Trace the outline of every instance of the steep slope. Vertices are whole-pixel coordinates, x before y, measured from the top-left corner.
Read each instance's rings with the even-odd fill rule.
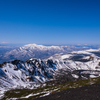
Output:
[[[45,82],[51,80],[49,79],[53,79],[53,76],[54,72],[53,68],[49,67],[46,65],[45,64],[43,61],[36,59],[31,59],[25,62],[24,61],[16,60],[6,63],[0,64],[0,92],[2,96],[2,93],[6,90],[12,89],[15,88],[34,88]]]

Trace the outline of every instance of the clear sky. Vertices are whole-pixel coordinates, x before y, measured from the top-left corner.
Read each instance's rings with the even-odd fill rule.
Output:
[[[100,0],[0,0],[0,43],[27,43],[46,44],[93,44],[100,44]]]

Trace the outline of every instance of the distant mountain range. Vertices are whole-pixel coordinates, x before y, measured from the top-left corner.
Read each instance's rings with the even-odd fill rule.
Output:
[[[0,57],[0,63],[6,62],[9,61],[16,59],[25,61],[26,60],[30,58],[34,58],[43,59],[47,58],[55,54],[63,53],[67,53],[72,51],[83,50],[89,49],[91,47],[73,46],[46,46],[34,44],[30,44],[26,45],[23,46],[19,47],[18,47],[14,49],[10,47],[9,49],[8,46],[1,46]]]

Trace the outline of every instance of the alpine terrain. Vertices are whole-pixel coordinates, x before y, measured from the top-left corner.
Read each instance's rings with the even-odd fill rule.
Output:
[[[87,49],[89,50],[75,51],[68,53],[64,53],[56,54],[46,59],[40,59],[32,58],[25,60],[27,61],[17,60],[17,59],[7,62],[0,64],[0,97],[3,98],[4,92],[13,89],[35,89],[40,86],[43,87],[49,82],[51,82],[49,85],[52,84],[59,84],[72,81],[75,80],[85,79],[92,78],[100,76],[100,49]],[[22,48],[20,48],[16,50],[13,50],[6,56],[9,57],[10,53],[12,54],[16,52],[16,56],[24,50],[23,55],[26,54],[27,50],[27,47],[29,48],[29,45],[27,46],[27,45]],[[63,46],[62,48],[56,47],[49,47],[45,49],[47,50],[53,48],[52,50],[53,50],[52,52],[57,49],[58,50],[63,51]],[[52,92],[48,91],[50,92],[43,92],[43,94],[47,93],[46,95],[50,94]],[[35,94],[31,94],[25,97],[26,98],[27,98],[34,95]],[[39,46],[40,49],[44,49],[44,47],[43,46]],[[14,99],[15,100],[19,98],[9,98],[10,100]],[[38,50],[34,53],[37,54]],[[26,56],[27,57],[29,54],[26,55]],[[20,97],[20,99],[22,98],[24,97]],[[30,48],[34,48],[32,47],[30,47]],[[35,46],[34,49],[36,48],[37,49]],[[31,53],[31,51],[28,52]],[[22,58],[22,55],[21,56]],[[53,81],[53,83],[52,82]]]
[[[4,47],[2,51],[1,50],[0,53],[1,51],[0,56],[0,63],[2,63],[6,61],[7,63],[7,61],[11,61],[15,59],[21,60],[24,61],[28,59],[33,58],[44,59],[49,57],[55,54],[64,53],[65,53],[77,50],[85,50],[91,48],[89,47],[85,47],[79,46],[81,47],[71,46],[48,46],[33,44],[30,44],[26,45],[19,47],[14,48],[16,49],[11,49],[10,51],[10,47],[8,51],[6,49],[6,52],[5,52],[1,52],[5,50],[4,49]]]

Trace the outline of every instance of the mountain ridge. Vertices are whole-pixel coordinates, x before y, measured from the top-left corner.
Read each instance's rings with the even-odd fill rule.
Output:
[[[56,83],[61,83],[74,80],[77,80],[91,78],[95,77],[100,76],[100,49],[87,49],[89,50],[73,51],[69,53],[62,53],[56,54],[46,59],[43,59],[31,58],[25,61],[21,60],[17,60],[17,59],[0,64],[0,90],[1,94],[0,95],[4,95],[2,94],[7,90],[18,88],[20,89],[23,88],[28,88],[30,89],[38,87],[46,82],[53,80],[55,80],[58,82]]]
[[[21,47],[8,51],[3,54],[0,55],[0,63],[7,61],[10,61],[16,59],[23,60],[24,61],[31,58],[44,59],[49,57],[53,55],[59,53],[57,54],[62,53],[66,53],[76,50],[84,49],[82,50],[88,49],[88,47],[85,48],[83,47],[67,46],[46,46],[34,44],[27,44],[29,45],[25,45]]]
[[[51,57],[50,58],[41,60],[41,59],[32,58],[25,61],[17,60],[18,59],[11,61],[2,63],[1,65],[0,63],[0,89],[3,93],[3,91],[15,88],[32,88],[37,87],[46,82],[52,80],[58,80],[62,77],[64,78],[65,76],[65,81],[76,79],[80,79],[91,78],[95,77],[100,76],[100,57],[96,56],[93,52],[93,50],[84,50],[84,52],[82,51],[73,52],[66,54],[56,54]],[[97,52],[98,51],[99,53],[99,49],[95,51]],[[61,80],[60,81],[61,83]]]

